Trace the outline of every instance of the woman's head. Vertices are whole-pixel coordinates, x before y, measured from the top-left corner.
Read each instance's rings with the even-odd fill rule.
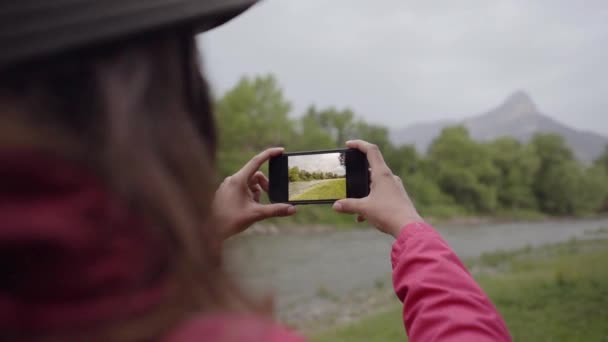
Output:
[[[147,314],[120,319],[127,323],[105,322],[98,327],[112,336],[134,337],[155,335],[195,310],[236,307],[243,303],[220,268],[219,240],[210,215],[210,208],[214,185],[215,136],[210,95],[201,73],[193,30],[186,28],[161,30],[125,39],[118,43],[103,44],[21,64],[0,70],[0,137],[0,149],[37,149],[81,163],[98,175],[116,197],[113,205],[126,206],[146,219],[148,232],[165,245],[166,257],[155,266],[165,274],[171,289],[167,297]]]

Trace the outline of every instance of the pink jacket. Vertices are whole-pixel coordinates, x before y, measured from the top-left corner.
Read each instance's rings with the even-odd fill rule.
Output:
[[[506,325],[494,306],[476,283],[452,249],[430,225],[423,223],[414,223],[405,227],[392,247],[391,259],[393,268],[393,286],[398,297],[404,304],[403,317],[409,340],[414,342],[449,341],[511,341]],[[200,341],[201,337],[218,341],[239,341],[300,342],[304,339],[275,324],[254,317],[226,315],[215,315],[196,318],[179,327],[174,334],[168,336],[168,341],[177,342],[185,342]]]

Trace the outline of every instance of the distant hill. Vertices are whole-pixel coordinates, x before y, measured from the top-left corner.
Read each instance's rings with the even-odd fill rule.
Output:
[[[594,133],[571,128],[540,112],[529,96],[524,91],[518,91],[511,95],[498,107],[488,112],[459,121],[451,121],[447,120],[428,123],[415,124],[402,129],[391,132],[391,139],[398,144],[413,143],[421,151],[426,151],[433,139],[437,137],[445,127],[462,124],[468,129],[472,137],[479,141],[491,140],[504,136],[510,136],[524,142],[528,141],[535,133],[556,133],[562,136],[580,161],[589,162],[597,158],[603,151],[608,142],[608,137]]]

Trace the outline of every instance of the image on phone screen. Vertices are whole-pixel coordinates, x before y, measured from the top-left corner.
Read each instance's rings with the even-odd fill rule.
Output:
[[[345,152],[333,152],[331,153],[326,153],[303,155],[292,155],[288,157],[288,197],[289,201],[330,200],[342,199],[347,197],[346,182],[346,163]]]

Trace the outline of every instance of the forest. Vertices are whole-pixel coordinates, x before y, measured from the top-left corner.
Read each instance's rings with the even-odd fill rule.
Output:
[[[508,137],[486,142],[478,142],[472,139],[464,127],[458,126],[446,128],[432,143],[427,151],[418,151],[411,145],[394,146],[389,139],[388,127],[368,122],[348,108],[319,108],[312,104],[302,113],[295,113],[276,78],[270,74],[252,77],[245,77],[216,100],[216,118],[219,131],[219,176],[225,177],[235,172],[256,153],[270,146],[283,146],[290,151],[342,148],[346,140],[358,138],[372,142],[379,146],[387,163],[396,175],[401,177],[410,195],[423,216],[437,218],[446,218],[466,216],[483,216],[511,218],[532,218],[548,216],[581,216],[597,214],[608,210],[608,146],[600,158],[590,165],[579,162],[560,135],[538,134],[525,144]],[[301,223],[332,223],[351,222],[352,218],[345,218],[333,213],[329,207],[315,206],[300,209],[293,221]]]

